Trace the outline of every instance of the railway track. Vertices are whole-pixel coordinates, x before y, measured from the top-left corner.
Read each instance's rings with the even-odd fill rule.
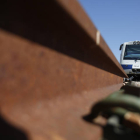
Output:
[[[123,78],[127,76],[99,32],[76,0],[58,0],[46,1],[42,0],[37,2],[32,0],[23,2],[14,0],[13,1],[5,2],[0,6],[1,11],[0,14],[1,18],[0,27],[0,99],[1,117],[0,124],[1,136],[8,137],[9,136],[14,139],[27,140],[44,140],[48,139],[53,140],[95,140],[99,139],[104,135],[103,127],[106,123],[105,119],[99,117],[96,119],[97,123],[90,124],[83,119],[83,116],[90,112],[91,107],[99,101],[114,92],[120,89],[123,85]]]

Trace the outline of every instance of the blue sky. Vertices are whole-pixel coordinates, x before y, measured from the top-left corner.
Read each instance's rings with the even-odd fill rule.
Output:
[[[79,2],[90,18],[91,20],[97,28],[99,31],[100,29],[101,34],[118,60],[119,62],[120,58],[120,53],[119,48],[122,43],[130,41],[140,40],[140,0],[78,0]]]

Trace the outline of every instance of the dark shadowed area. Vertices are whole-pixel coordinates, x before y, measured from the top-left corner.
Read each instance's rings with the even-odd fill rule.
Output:
[[[16,126],[11,125],[6,121],[5,121],[3,117],[0,116],[0,139],[3,140],[28,140],[27,134],[22,130],[19,130],[21,129],[14,127]]]

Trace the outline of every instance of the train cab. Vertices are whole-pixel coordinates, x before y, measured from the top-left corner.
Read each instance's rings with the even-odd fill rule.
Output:
[[[138,79],[139,78],[140,80],[140,41],[129,41],[131,42],[126,42],[120,45],[121,54],[120,57],[120,63],[125,72],[128,76],[129,77],[133,76]]]

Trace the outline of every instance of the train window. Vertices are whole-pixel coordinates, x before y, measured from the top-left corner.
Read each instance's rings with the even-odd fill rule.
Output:
[[[125,51],[124,54],[124,60],[134,60],[132,59],[136,60],[134,59],[140,59],[140,45],[126,45]]]

